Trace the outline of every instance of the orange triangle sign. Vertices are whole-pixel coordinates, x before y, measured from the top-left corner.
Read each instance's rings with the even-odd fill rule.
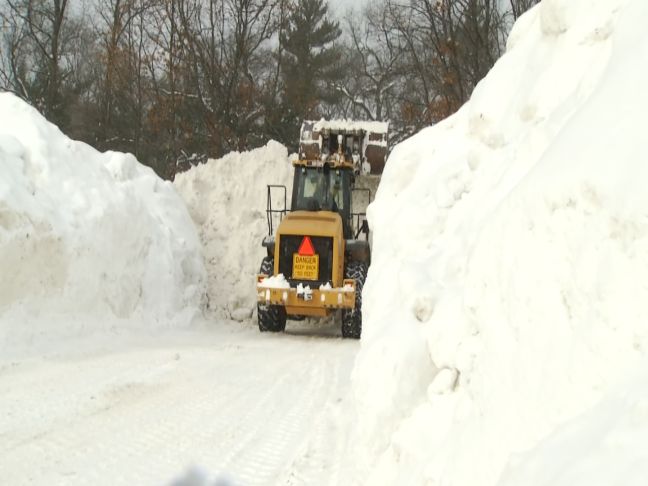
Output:
[[[309,236],[305,236],[302,241],[298,250],[298,254],[302,256],[311,256],[315,255],[315,251],[311,240]]]

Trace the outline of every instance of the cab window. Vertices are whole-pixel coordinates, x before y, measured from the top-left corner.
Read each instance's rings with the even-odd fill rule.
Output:
[[[292,210],[317,210],[321,209],[326,198],[327,182],[328,182],[324,173],[321,169],[311,168],[313,169],[302,168],[295,171],[295,175],[293,183],[293,191]]]

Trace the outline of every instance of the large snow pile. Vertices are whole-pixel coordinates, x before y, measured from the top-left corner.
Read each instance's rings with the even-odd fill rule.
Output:
[[[373,261],[365,288],[363,340],[354,375],[359,430],[353,459],[370,483],[442,485],[446,486],[648,484],[648,388],[646,384],[648,344],[648,146],[645,123],[648,106],[648,37],[645,32],[648,4],[645,0],[545,0],[518,20],[510,36],[507,52],[476,90],[470,102],[448,121],[423,131],[394,149],[368,217],[374,232]]]
[[[56,338],[84,336],[135,325],[148,329],[186,324],[200,308],[204,299],[206,278],[199,239],[184,205],[170,183],[162,181],[150,169],[139,164],[133,156],[114,152],[100,153],[85,144],[70,140],[31,107],[11,94],[3,93],[0,99],[0,349],[27,343],[35,344]]]
[[[266,214],[268,184],[287,185],[286,204],[290,203],[293,170],[285,146],[271,140],[266,146],[247,152],[232,152],[220,159],[211,159],[205,164],[194,167],[188,171],[177,175],[174,185],[185,200],[192,218],[198,228],[204,248],[209,283],[208,294],[210,307],[218,317],[242,320],[251,317],[256,306],[255,279],[266,251],[261,245],[263,239],[268,233]],[[284,209],[283,190],[272,189],[273,208]],[[280,220],[275,216],[274,229]]]

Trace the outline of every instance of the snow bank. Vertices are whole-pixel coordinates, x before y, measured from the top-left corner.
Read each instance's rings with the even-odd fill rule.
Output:
[[[268,233],[266,214],[267,184],[282,184],[287,186],[287,200],[290,205],[293,169],[288,159],[287,149],[279,143],[272,141],[265,146],[248,152],[233,152],[220,159],[211,159],[205,164],[194,167],[187,172],[176,175],[174,185],[185,200],[192,218],[198,228],[204,248],[209,281],[209,305],[218,317],[243,320],[251,317],[256,306],[255,277],[259,271],[262,258],[266,255],[266,250],[261,245],[263,239]],[[273,189],[273,207],[283,208],[283,191]]]
[[[644,484],[648,481],[644,440],[648,422],[645,373],[622,382],[631,370],[648,370],[648,192],[647,139],[644,122],[648,108],[648,36],[644,35],[648,6],[643,0],[546,0],[519,19],[509,39],[508,50],[457,115],[395,147],[368,215],[374,234],[373,261],[364,290],[363,340],[354,375],[359,430],[353,459],[359,466],[358,481],[380,484],[433,484],[442,486]]]
[[[181,199],[168,182],[164,182],[130,155],[111,152],[102,154],[82,143],[70,140],[31,107],[11,94],[3,93],[0,99],[0,349],[61,338],[77,337],[134,326],[148,329],[186,324],[199,309],[204,298],[206,278],[198,236]]]

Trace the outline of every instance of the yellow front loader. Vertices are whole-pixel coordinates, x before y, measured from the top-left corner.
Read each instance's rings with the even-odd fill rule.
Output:
[[[305,122],[302,131],[299,157],[294,163],[294,177],[290,211],[286,208],[287,197],[284,191],[284,208],[279,210],[272,208],[272,190],[285,190],[285,186],[268,186],[268,209],[269,235],[262,241],[268,255],[263,259],[256,283],[258,309],[258,324],[261,331],[279,332],[285,329],[287,319],[301,319],[305,317],[326,317],[341,310],[343,337],[360,338],[362,325],[362,291],[370,262],[369,230],[364,213],[352,213],[352,196],[356,174],[371,172],[372,166],[367,159],[366,145],[370,132],[357,123],[350,127],[348,122],[340,122],[338,128],[329,121],[324,129],[311,122]],[[273,233],[273,219],[278,213],[281,219],[277,228]],[[376,123],[369,127],[375,131]]]

